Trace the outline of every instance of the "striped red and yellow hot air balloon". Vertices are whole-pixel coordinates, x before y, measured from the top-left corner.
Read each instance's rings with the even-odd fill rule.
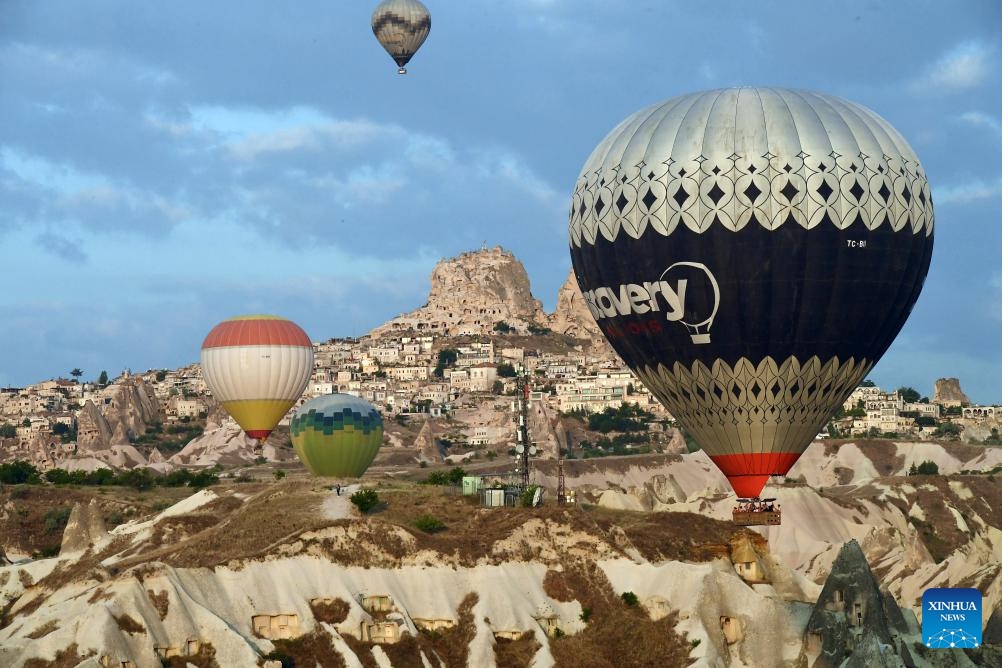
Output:
[[[312,374],[314,357],[312,344],[308,336],[298,325],[284,318],[266,315],[245,315],[223,321],[212,329],[202,344],[201,363],[205,381],[215,397],[250,437],[263,441],[302,394]]]

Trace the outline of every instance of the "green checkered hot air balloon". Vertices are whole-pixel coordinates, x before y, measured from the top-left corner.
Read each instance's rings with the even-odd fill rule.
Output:
[[[383,435],[383,422],[378,410],[370,403],[360,398],[345,394],[332,394],[315,398],[298,408],[290,424],[291,437],[296,453],[308,469],[315,475],[334,477],[360,477],[372,462],[381,444]]]

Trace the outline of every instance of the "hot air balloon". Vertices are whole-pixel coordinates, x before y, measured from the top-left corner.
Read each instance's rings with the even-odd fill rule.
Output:
[[[628,117],[599,144],[580,171],[569,216],[570,251],[575,274],[589,309],[616,352],[698,442],[741,497],[757,498],[771,475],[785,475],[834,412],[890,346],[916,301],[928,270],[933,244],[933,203],[924,170],[907,142],[888,122],[870,110],[843,99],[814,92],[767,88],[736,88],[688,94],[651,106]]]
[[[406,65],[424,42],[430,32],[431,18],[427,8],[418,0],[384,0],[374,9],[371,20],[371,27],[376,38],[397,64],[399,74],[407,74]]]
[[[263,442],[304,391],[313,371],[313,348],[310,339],[298,325],[280,317],[264,315],[249,315],[232,318],[216,325],[208,334],[202,345],[201,362],[204,378],[211,392],[249,436]]]
[[[291,437],[296,453],[307,468],[315,475],[323,476],[360,477],[373,461],[382,442],[383,432],[383,423],[379,412],[372,404],[360,398],[345,394],[333,394],[314,398],[297,409],[290,424]]]

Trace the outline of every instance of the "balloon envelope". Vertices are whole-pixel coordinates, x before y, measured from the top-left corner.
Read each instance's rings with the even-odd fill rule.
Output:
[[[654,105],[627,118],[600,143],[582,169],[573,196],[569,226],[571,258],[585,301],[611,345],[728,477],[738,496],[757,497],[770,474],[785,474],[830,417],[891,344],[914,305],[926,276],[933,246],[933,207],[927,179],[916,155],[899,133],[873,111],[836,97],[804,91],[761,88],[741,88],[694,93]]]
[[[384,0],[373,11],[371,22],[373,32],[379,42],[398,65],[400,73],[406,73],[405,66],[425,41],[430,31],[431,17],[426,7],[418,0]]]
[[[298,408],[289,426],[295,451],[303,463],[313,474],[323,476],[360,477],[373,461],[382,442],[383,426],[381,415],[373,405],[362,399],[348,394],[332,394],[315,398]]]
[[[302,394],[313,371],[313,348],[310,339],[298,325],[281,317],[264,315],[246,315],[226,320],[212,329],[202,344],[201,362],[204,378],[211,392],[250,437],[264,440]]]

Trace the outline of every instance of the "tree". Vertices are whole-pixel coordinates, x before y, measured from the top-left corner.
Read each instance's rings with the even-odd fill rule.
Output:
[[[165,380],[167,373],[165,370],[161,370],[156,373],[155,378],[157,382],[162,382]]]
[[[0,425],[0,438],[14,438],[16,435],[16,427],[9,423],[5,423],[2,425]]]
[[[103,370],[102,371],[99,376],[97,383],[102,386],[106,386],[109,380],[108,376],[107,371]]]
[[[454,349],[447,349],[439,350],[438,357],[438,361],[433,373],[434,377],[442,378],[444,375],[444,370],[449,367],[455,364],[458,359],[458,351]]]
[[[379,501],[378,493],[374,490],[370,489],[364,489],[353,493],[349,499],[362,513],[368,513],[378,505]]]
[[[912,464],[909,470],[909,475],[938,475],[939,471],[938,466],[935,462],[927,460],[920,463],[916,468],[916,464]]]
[[[498,377],[505,378],[513,378],[517,376],[517,371],[511,363],[507,362],[503,362],[496,366]]]
[[[899,388],[897,391],[905,403],[918,403],[921,398],[920,392],[908,386]]]
[[[869,379],[865,379],[860,383],[860,387],[876,387],[876,385],[873,381]]]
[[[509,334],[515,331],[514,328],[507,323],[503,321],[497,321],[493,327],[493,331],[497,332],[500,334]]]
[[[963,429],[957,424],[950,422],[942,422],[934,433],[935,436],[953,439],[958,438]]]
[[[83,371],[79,368],[75,368],[70,371],[70,375],[74,377],[74,379],[78,379],[83,375]]]
[[[0,465],[0,483],[11,484],[38,484],[40,481],[39,472],[37,468],[28,462],[23,460],[17,460],[11,463]]]

